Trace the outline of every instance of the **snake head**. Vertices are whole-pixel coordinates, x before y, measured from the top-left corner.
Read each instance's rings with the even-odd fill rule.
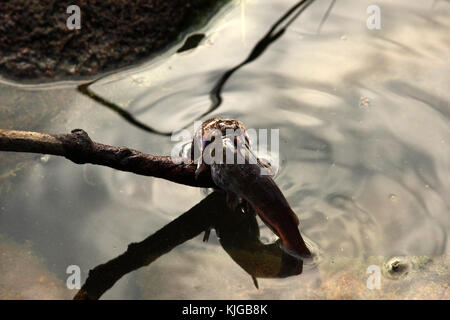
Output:
[[[239,120],[220,118],[216,117],[204,121],[199,129],[195,132],[191,147],[191,158],[197,165],[196,174],[195,172],[196,177],[205,170],[209,169],[210,161],[204,161],[204,152],[211,143],[221,143],[227,140],[227,137],[233,136],[234,143],[235,145],[244,143],[248,149],[251,141],[250,140],[245,127],[243,123]],[[212,154],[213,157],[216,154]]]

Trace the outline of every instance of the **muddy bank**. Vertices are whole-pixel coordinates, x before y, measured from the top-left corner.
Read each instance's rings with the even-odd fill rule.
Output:
[[[179,38],[181,34],[190,27],[203,25],[227,0],[173,0],[169,1],[151,0],[142,1],[110,0],[57,1],[51,0],[13,0],[0,3],[0,74],[5,78],[35,80],[39,79],[56,80],[93,75],[133,64],[165,48]],[[67,9],[72,3],[80,7],[80,29],[69,30],[66,23],[72,12],[67,14]]]

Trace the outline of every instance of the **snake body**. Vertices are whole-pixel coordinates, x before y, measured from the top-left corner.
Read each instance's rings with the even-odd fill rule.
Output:
[[[250,140],[243,123],[238,120],[219,118],[212,118],[203,122],[201,127],[195,133],[191,148],[191,157],[198,163],[197,174],[204,170],[211,170],[211,175],[217,187],[221,189],[227,193],[228,204],[233,210],[239,202],[245,201],[251,206],[261,219],[281,240],[283,249],[290,254],[303,258],[311,257],[311,253],[305,243],[298,228],[299,220],[270,174],[264,174],[271,171],[262,171],[269,167],[256,157],[250,147]],[[205,162],[206,156],[216,156],[218,150],[223,154],[222,161]],[[234,155],[234,163],[227,163],[224,156],[227,152]],[[241,155],[245,162],[236,162],[237,156]],[[216,148],[209,148],[213,142]],[[216,143],[220,143],[219,148]]]

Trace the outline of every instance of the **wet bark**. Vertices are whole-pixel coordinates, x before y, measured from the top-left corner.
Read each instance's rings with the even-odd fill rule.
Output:
[[[208,170],[195,177],[196,165],[189,159],[164,156],[149,155],[127,147],[116,147],[107,145],[92,141],[86,132],[80,129],[76,129],[68,134],[59,134],[55,135],[24,131],[4,130],[0,129],[0,151],[5,151],[35,153],[62,156],[78,164],[84,164],[88,163],[92,164],[105,166],[119,170],[133,173],[141,175],[161,178],[181,184],[197,187],[214,187],[215,185]]]

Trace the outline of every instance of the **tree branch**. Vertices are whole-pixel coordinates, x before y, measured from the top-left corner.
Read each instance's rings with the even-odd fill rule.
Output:
[[[135,173],[141,175],[162,178],[173,182],[196,187],[214,187],[215,185],[207,169],[196,178],[195,175],[196,165],[190,160],[182,158],[176,158],[169,156],[156,156],[147,154],[125,147],[117,147],[106,145],[92,141],[86,132],[80,129],[75,129],[69,134],[63,134],[53,135],[34,132],[7,130],[0,129],[0,151],[8,151],[47,154],[62,156],[78,164],[84,164],[88,163],[110,167],[118,170]]]

